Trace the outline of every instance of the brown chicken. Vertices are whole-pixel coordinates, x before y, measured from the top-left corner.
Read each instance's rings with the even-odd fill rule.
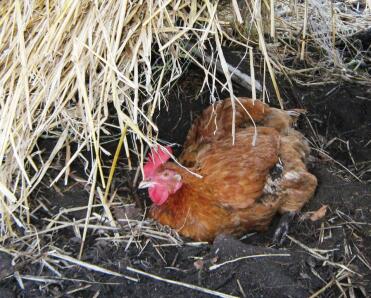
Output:
[[[150,210],[150,216],[162,224],[174,228],[182,235],[200,241],[210,241],[221,233],[240,235],[251,230],[265,230],[276,213],[290,213],[299,211],[302,207],[313,195],[317,185],[316,177],[308,172],[305,163],[308,157],[310,149],[302,134],[291,128],[302,110],[285,111],[270,107],[259,101],[254,102],[248,98],[239,98],[235,103],[235,143],[232,145],[232,103],[230,99],[219,102],[207,108],[193,124],[189,132],[179,161],[185,168],[169,161],[171,149],[152,151],[148,160],[144,167],[144,180],[140,183],[139,188],[148,188],[150,198],[154,203]],[[201,174],[201,178],[192,173]],[[252,119],[255,121],[255,128]]]

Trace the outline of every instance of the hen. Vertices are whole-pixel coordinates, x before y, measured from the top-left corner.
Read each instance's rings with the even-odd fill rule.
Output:
[[[276,213],[289,213],[298,211],[313,195],[317,185],[317,178],[309,173],[305,165],[310,149],[303,135],[291,127],[302,110],[285,111],[270,107],[259,101],[254,102],[248,98],[238,98],[235,104],[235,143],[232,144],[231,134],[232,128],[232,103],[230,99],[219,102],[205,109],[201,115],[193,124],[189,132],[179,161],[184,167],[170,161],[171,148],[167,146],[166,150],[152,150],[148,160],[144,167],[144,180],[140,183],[139,188],[147,188],[153,204],[149,212],[150,216],[162,224],[174,228],[182,235],[200,241],[212,241],[217,235],[222,233],[240,235],[250,230],[265,230]],[[198,177],[192,173],[199,174],[202,178]]]

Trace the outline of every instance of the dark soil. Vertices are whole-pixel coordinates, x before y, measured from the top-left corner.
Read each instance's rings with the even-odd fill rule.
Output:
[[[99,231],[88,235],[82,260],[130,276],[139,278],[138,283],[123,278],[88,270],[79,266],[61,262],[58,271],[63,275],[58,277],[39,261],[42,257],[53,245],[76,257],[81,244],[71,228],[55,231],[52,238],[46,235],[38,235],[41,242],[40,253],[35,260],[21,256],[13,262],[9,255],[0,252],[0,297],[182,297],[206,297],[210,295],[136,274],[127,270],[128,266],[168,279],[182,282],[240,297],[307,297],[328,285],[318,296],[323,297],[339,297],[343,290],[347,296],[366,297],[371,295],[371,184],[357,181],[343,169],[339,167],[317,151],[313,151],[316,158],[310,169],[318,178],[319,184],[315,197],[304,207],[303,213],[317,210],[323,205],[329,206],[326,216],[315,222],[297,219],[292,225],[289,234],[293,241],[288,238],[281,247],[272,246],[272,236],[279,218],[275,219],[267,233],[249,234],[241,240],[222,235],[211,244],[172,246],[161,245],[161,241],[142,236],[143,248],[133,244],[126,248],[127,242],[118,244],[98,239]],[[300,122],[299,126],[316,147],[327,151],[329,155],[351,169],[364,180],[371,180],[367,167],[371,154],[371,89],[343,83],[307,88],[287,87],[282,83],[287,106],[301,106],[308,109],[308,117]],[[171,103],[168,109],[163,108],[157,119],[162,140],[182,144],[193,118],[205,107],[209,105],[208,94],[199,94],[201,76],[191,69],[188,76],[181,80],[170,96]],[[77,184],[67,191],[60,185],[60,192],[41,188],[38,197],[46,196],[47,211],[40,209],[38,213],[39,218],[49,218],[63,208],[86,205],[89,193]],[[215,270],[209,270],[210,266],[240,257],[261,254],[287,254],[291,256],[278,256],[244,259],[227,264]],[[127,196],[132,188],[129,184],[133,176],[117,175],[115,182]],[[30,281],[26,276],[43,276],[53,280],[45,281]],[[85,217],[85,211],[67,215],[69,219]],[[40,228],[46,224],[45,220],[32,223]],[[24,290],[16,280],[17,275],[22,277]],[[238,95],[251,95],[244,90],[236,90]],[[217,96],[224,98],[229,95],[221,91]],[[316,254],[304,246],[314,249],[321,249]],[[325,263],[321,257],[330,260],[332,264]],[[349,270],[342,268],[340,264],[345,264]]]

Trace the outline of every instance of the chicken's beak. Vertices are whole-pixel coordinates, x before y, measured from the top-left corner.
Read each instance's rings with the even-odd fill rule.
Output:
[[[151,187],[155,185],[155,182],[146,180],[143,180],[143,182],[142,180],[138,186],[139,189],[143,189]]]

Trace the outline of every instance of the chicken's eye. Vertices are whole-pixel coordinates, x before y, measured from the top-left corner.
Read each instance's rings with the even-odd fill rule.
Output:
[[[164,177],[168,177],[169,176],[169,172],[165,171],[163,174]]]

